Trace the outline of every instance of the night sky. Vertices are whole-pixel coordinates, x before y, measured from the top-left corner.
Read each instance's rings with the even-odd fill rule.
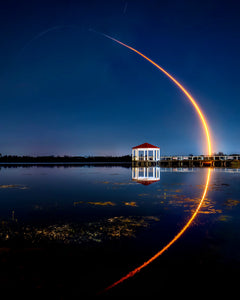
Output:
[[[187,88],[200,105],[210,125],[214,152],[240,153],[240,124],[239,120],[240,106],[239,90],[240,48],[240,1],[192,1],[153,1],[149,0],[141,1],[90,1],[64,0],[52,1],[15,1],[7,0],[0,3],[0,27],[1,39],[0,56],[1,126],[0,153],[22,155],[122,155],[131,153],[131,147],[146,142],[159,146],[162,154],[207,154],[204,131],[195,110],[183,94],[167,77],[138,55],[91,30],[92,29],[112,36],[140,51],[163,67]]]

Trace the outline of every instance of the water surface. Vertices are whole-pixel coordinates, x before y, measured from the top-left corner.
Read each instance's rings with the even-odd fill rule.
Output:
[[[201,198],[205,185],[207,169],[188,168],[137,168],[116,166],[112,167],[103,165],[95,166],[80,165],[73,167],[63,166],[1,167],[0,172],[0,287],[44,287],[67,288],[76,295],[88,294],[93,295],[147,260],[169,242],[176,233],[182,228],[196,208]],[[212,169],[211,179],[206,199],[194,223],[182,237],[165,253],[150,265],[132,278],[110,291],[110,295],[122,294],[147,295],[155,295],[170,284],[174,286],[191,282],[195,283],[202,276],[209,279],[213,276],[226,285],[235,280],[235,274],[239,271],[240,261],[239,247],[240,243],[239,227],[240,219],[240,169]]]

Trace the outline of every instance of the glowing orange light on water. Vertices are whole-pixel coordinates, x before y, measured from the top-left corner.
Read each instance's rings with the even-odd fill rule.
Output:
[[[173,244],[179,239],[192,223],[199,211],[204,201],[207,191],[210,179],[210,176],[211,170],[209,167],[207,175],[207,179],[202,197],[196,209],[193,214],[189,220],[185,225],[174,237],[169,243],[153,256],[148,260],[138,267],[131,271],[126,275],[106,288],[105,288],[104,292],[110,289],[129,278],[133,276],[143,268],[150,264],[152,262],[162,254]]]
[[[153,256],[141,265],[128,273],[128,274],[124,276],[117,281],[112,284],[99,293],[105,292],[129,278],[133,276],[137,273],[142,269],[148,265],[161,255],[172,245],[179,239],[188,228],[191,224],[195,218],[203,204],[208,189],[210,178],[211,172],[211,168],[208,169],[207,177],[203,194],[201,199],[196,209],[189,220],[183,227],[174,237],[169,243]],[[211,149],[211,144],[210,135],[207,123],[204,116],[199,107],[197,103],[187,90],[171,75],[165,70],[156,63],[137,50],[107,35],[103,34],[102,35],[122,45],[135,52],[144,58],[160,70],[176,84],[182,91],[187,97],[193,105],[197,112],[203,125],[205,131],[208,151],[208,155],[211,155],[212,150]]]

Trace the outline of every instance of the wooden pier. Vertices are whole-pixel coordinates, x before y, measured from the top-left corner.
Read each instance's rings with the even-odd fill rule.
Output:
[[[240,155],[236,154],[228,155],[216,155],[184,155],[164,156],[160,156],[160,148],[154,145],[147,143],[146,143],[133,147],[132,148],[132,167],[151,167],[153,166],[168,167],[223,167],[240,168]]]
[[[231,156],[223,155],[225,156],[213,155],[214,156],[204,155],[195,156],[189,155],[191,156],[163,156],[160,158],[159,165],[162,167],[229,167],[240,168],[240,156],[236,155],[229,155]]]

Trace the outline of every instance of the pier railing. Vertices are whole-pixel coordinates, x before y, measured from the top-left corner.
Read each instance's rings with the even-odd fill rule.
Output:
[[[159,160],[153,160],[153,157],[148,157],[142,156],[138,157],[138,160],[133,156],[132,164],[135,166],[147,166],[158,165],[162,167],[205,167],[203,166],[210,167],[231,167],[236,168],[234,167],[240,168],[240,155],[173,155],[171,156],[161,156]]]
[[[159,161],[160,166],[169,166],[167,167],[177,166],[179,167],[184,166],[193,167],[191,166],[202,167],[206,166],[209,167],[240,167],[240,155],[198,155],[196,156],[192,155],[184,156],[182,155],[178,156],[174,155],[176,156],[161,156],[160,163]]]
[[[231,161],[236,160],[240,161],[240,155],[211,155],[213,156],[207,155],[201,155],[195,156],[189,155],[191,156],[187,156],[179,155],[181,156],[176,155],[178,156],[161,156],[160,161],[183,161],[187,160],[200,161]]]

